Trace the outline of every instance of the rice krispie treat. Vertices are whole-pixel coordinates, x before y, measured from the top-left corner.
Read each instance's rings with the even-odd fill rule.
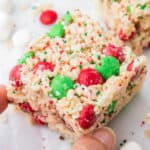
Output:
[[[129,47],[119,47],[115,43],[108,41],[99,23],[91,19],[87,16],[81,15],[79,11],[77,10],[71,13],[67,12],[59,22],[52,26],[49,32],[41,37],[33,44],[29,48],[28,52],[20,58],[17,65],[11,70],[9,78],[10,81],[8,87],[8,97],[12,99],[13,103],[18,106],[21,110],[28,113],[36,124],[48,125],[52,129],[57,130],[66,136],[69,136],[75,139],[81,135],[92,133],[95,129],[107,124],[132,98],[135,94],[140,89],[145,78],[146,70],[146,60],[145,56],[137,57]]]
[[[133,51],[137,54],[141,54],[143,52],[141,51],[143,47],[149,47],[150,45],[150,0],[96,0],[100,3],[97,5],[101,6],[99,9],[102,17],[108,27],[108,28],[112,30],[114,35],[116,35],[123,43],[124,41],[126,45],[132,46]]]

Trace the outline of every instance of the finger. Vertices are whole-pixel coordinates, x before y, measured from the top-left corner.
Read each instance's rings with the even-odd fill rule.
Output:
[[[4,85],[0,85],[0,113],[1,113],[6,109],[8,104],[7,95],[7,91],[5,86]]]
[[[104,144],[97,139],[91,136],[84,136],[80,138],[73,146],[71,150],[107,150]]]
[[[110,128],[104,127],[102,128],[101,128],[96,131],[94,131],[96,132],[92,135],[99,140],[106,146],[108,150],[114,150],[114,147],[116,142],[116,138],[115,134]]]

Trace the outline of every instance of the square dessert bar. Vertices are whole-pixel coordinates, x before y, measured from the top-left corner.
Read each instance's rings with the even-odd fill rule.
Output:
[[[91,133],[98,128],[105,125],[116,116],[119,112],[132,98],[139,90],[141,87],[145,78],[146,72],[146,60],[145,56],[136,56],[132,51],[132,49],[126,46],[121,47],[111,41],[108,41],[99,23],[91,19],[87,16],[83,15],[77,10],[71,12],[67,12],[59,22],[52,26],[49,32],[41,37],[34,43],[30,46],[28,52],[19,59],[18,63],[11,71],[9,77],[8,96],[16,106],[29,115],[36,124],[47,125],[52,129],[57,130],[62,134],[70,137],[74,139],[82,135]]]
[[[149,47],[150,45],[150,0],[96,0],[100,3],[98,5],[101,7],[98,9],[102,11],[100,13],[104,21],[108,27],[110,29],[113,31],[112,34],[117,36],[125,45],[129,45],[133,50],[136,54],[140,54],[143,52],[141,51],[143,47]]]

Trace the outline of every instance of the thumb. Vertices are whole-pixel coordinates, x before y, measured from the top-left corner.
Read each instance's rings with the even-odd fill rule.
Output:
[[[89,136],[91,135],[81,137],[73,146],[71,150],[114,150],[114,147],[116,138],[114,133],[111,129],[107,128],[100,128],[102,129],[98,129],[93,135],[94,136]]]
[[[1,113],[6,109],[8,104],[7,93],[6,87],[4,85],[0,85],[0,113]]]

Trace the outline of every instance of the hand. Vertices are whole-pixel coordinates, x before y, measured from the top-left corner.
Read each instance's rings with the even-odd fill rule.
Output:
[[[73,146],[71,150],[114,150],[115,142],[116,142],[116,138],[114,132],[110,129],[106,127],[104,127],[99,129],[92,135],[94,136],[84,136],[79,139]]]
[[[0,113],[1,113],[6,109],[8,105],[7,92],[6,87],[4,85],[0,85]]]

